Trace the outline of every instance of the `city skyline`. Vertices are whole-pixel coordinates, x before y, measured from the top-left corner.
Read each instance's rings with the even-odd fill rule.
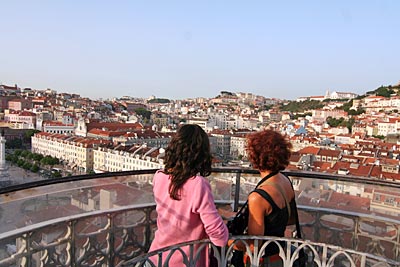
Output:
[[[397,63],[400,58],[398,51],[400,20],[397,15],[400,2],[388,1],[337,1],[333,2],[305,1],[266,2],[256,1],[249,4],[233,1],[195,3],[179,1],[130,2],[126,1],[115,3],[104,1],[37,1],[15,1],[1,3],[0,32],[3,38],[0,44],[0,83],[38,89],[50,88],[62,92],[74,93],[95,99],[128,96],[147,98],[152,95],[162,98],[178,99],[198,97],[214,97],[222,91],[246,92],[273,98],[290,99],[310,95],[324,95],[326,90],[361,94],[383,85],[397,84],[399,80]]]

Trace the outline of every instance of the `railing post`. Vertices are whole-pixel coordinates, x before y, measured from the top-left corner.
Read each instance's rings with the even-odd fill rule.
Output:
[[[109,267],[113,267],[114,266],[115,258],[115,248],[116,250],[115,243],[115,239],[114,235],[116,232],[115,226],[114,223],[115,218],[113,214],[109,213],[108,212],[107,217],[109,226],[107,230],[108,232],[109,252],[108,265]]]
[[[71,231],[70,236],[70,240],[68,241],[70,244],[70,265],[71,267],[75,267],[76,265],[76,261],[77,257],[76,252],[76,231],[75,227],[76,223],[76,220],[72,220],[69,222],[69,226],[66,227],[70,227]]]
[[[398,261],[400,261],[400,228],[398,224],[397,229],[397,233],[396,238],[397,242],[395,242],[399,245],[395,246],[395,257],[394,259]]]
[[[145,234],[145,242],[144,246],[146,251],[150,249],[150,247],[152,240],[151,241],[152,227],[153,227],[151,217],[152,209],[150,208],[146,209],[145,210],[146,221]]]
[[[31,242],[31,238],[32,232],[28,232],[25,236],[26,237],[25,242],[26,248],[25,262],[22,257],[21,263],[20,267],[31,266],[31,260],[32,262],[31,255],[32,257],[31,250],[31,245],[30,247]]]
[[[241,170],[237,170],[239,171],[236,174],[236,179],[235,192],[234,207],[233,209],[235,212],[238,211],[239,204],[240,192],[240,184],[241,174]]]

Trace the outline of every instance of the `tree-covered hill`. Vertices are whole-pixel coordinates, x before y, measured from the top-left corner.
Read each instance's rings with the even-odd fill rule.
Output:
[[[323,107],[325,105],[322,102],[314,100],[308,100],[299,102],[295,101],[291,101],[281,105],[280,108],[283,111],[288,111],[293,113],[302,112],[309,110],[318,109]]]
[[[391,85],[387,86],[381,86],[378,88],[372,91],[368,91],[365,95],[366,96],[370,95],[374,95],[386,97],[389,97],[393,95],[400,95],[400,85],[396,85],[394,86]]]
[[[147,101],[149,102],[147,103],[159,103],[163,104],[166,103],[170,103],[170,100],[169,99],[159,98],[155,98]]]
[[[344,110],[350,114],[348,115],[356,115],[366,112],[363,110],[352,110],[351,108],[353,104],[353,100],[345,99],[326,99],[322,102],[314,100],[299,101],[289,101],[279,105],[280,110],[284,111],[288,111],[294,113],[300,113],[315,109],[321,108],[328,103],[332,101],[337,102],[344,102],[342,106],[337,108]],[[392,86],[392,85],[385,86],[381,86],[374,90],[366,92],[366,93],[357,97],[355,99],[362,99],[368,96],[373,95],[387,97],[396,96],[400,96],[400,84]]]

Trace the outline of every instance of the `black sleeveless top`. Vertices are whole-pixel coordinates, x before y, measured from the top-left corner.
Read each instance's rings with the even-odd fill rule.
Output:
[[[289,218],[288,207],[279,208],[268,193],[261,189],[256,189],[252,192],[256,192],[261,195],[264,199],[268,201],[272,208],[272,212],[264,217],[264,235],[269,236],[284,237],[284,235]],[[266,249],[264,256],[268,256],[273,255],[279,253],[279,247],[275,244],[269,244]],[[294,198],[289,202],[291,207],[294,201]],[[280,242],[283,248],[284,246],[284,242]]]

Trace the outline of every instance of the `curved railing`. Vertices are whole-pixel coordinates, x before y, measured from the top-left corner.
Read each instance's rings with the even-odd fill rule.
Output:
[[[195,266],[204,251],[213,257],[218,266],[225,266],[230,267],[234,248],[234,244],[241,243],[245,245],[247,263],[251,266],[258,267],[260,262],[264,261],[263,256],[266,250],[267,246],[273,243],[279,248],[279,259],[275,258],[275,261],[281,260],[283,267],[297,266],[295,262],[299,260],[300,251],[304,252],[305,258],[303,255],[305,266],[343,266],[362,267],[371,266],[378,267],[400,266],[400,263],[370,254],[348,249],[346,250],[341,247],[313,242],[288,238],[278,238],[262,236],[238,236],[233,238],[236,241],[228,247],[217,247],[208,240],[200,240],[182,243],[151,252],[117,265],[118,266],[158,266],[159,261],[163,262],[163,266],[170,266],[170,261],[174,256],[178,257],[183,264],[182,266]],[[249,242],[254,244],[255,249],[251,250]],[[189,255],[181,252],[184,250],[189,251]]]
[[[156,215],[152,192],[151,181],[154,170],[148,170],[85,176],[70,177],[57,180],[49,180],[0,189],[0,266],[120,266],[146,253],[151,242],[156,226]],[[400,222],[398,218],[397,205],[386,205],[369,195],[372,210],[357,208],[353,212],[343,205],[339,211],[333,204],[328,207],[321,205],[323,197],[319,196],[320,205],[315,204],[315,190],[323,190],[324,195],[342,192],[342,199],[361,189],[369,194],[374,190],[385,192],[393,195],[400,195],[400,184],[356,177],[328,175],[319,173],[295,172],[288,172],[296,189],[303,235],[305,239],[310,240],[322,248],[315,249],[319,253],[331,246],[345,252],[354,251],[366,259],[388,259],[389,265],[358,265],[359,259],[355,266],[398,266],[392,263],[400,261]],[[231,208],[235,209],[252,189],[259,178],[257,172],[251,170],[229,169],[215,169],[210,178],[216,201],[223,217],[232,215]],[[316,266],[323,266],[324,258],[317,258]],[[314,200],[307,202],[307,195],[314,195]],[[365,200],[367,196],[359,195],[360,200]],[[379,210],[380,206],[387,214]]]
[[[11,242],[18,239],[19,249],[11,256],[0,260],[0,266],[138,266],[152,256],[157,255],[162,258],[162,252],[167,251],[169,256],[177,252],[183,246],[191,246],[201,243],[208,244],[208,241],[199,241],[186,243],[185,245],[173,246],[158,251],[143,255],[143,252],[147,251],[150,236],[155,226],[154,213],[155,205],[137,205],[114,209],[105,212],[97,211],[83,215],[60,218],[6,233],[0,234],[0,240]],[[372,254],[325,244],[307,241],[261,237],[257,237],[257,239],[272,242],[282,240],[288,243],[287,248],[295,241],[305,244],[309,259],[319,266],[400,266],[399,262],[392,261]],[[229,259],[232,248],[223,248],[214,254],[223,267]],[[293,257],[290,251],[286,251],[284,247],[281,247],[281,257],[284,262],[284,266],[292,266]],[[248,253],[251,261],[258,262],[266,245],[259,250]],[[187,266],[192,266],[190,261],[196,261],[196,255],[185,255],[188,257]],[[85,226],[89,223],[92,228],[77,232],[81,225]],[[241,236],[238,240],[255,239],[256,237]],[[44,241],[43,233],[47,233]]]
[[[16,250],[6,257],[0,258],[0,266],[115,266],[119,262],[123,262],[142,254],[148,250],[152,233],[155,227],[155,205],[144,204],[112,209],[105,211],[95,211],[83,214],[54,219],[19,229],[0,234],[0,240],[2,244],[16,244]]]

